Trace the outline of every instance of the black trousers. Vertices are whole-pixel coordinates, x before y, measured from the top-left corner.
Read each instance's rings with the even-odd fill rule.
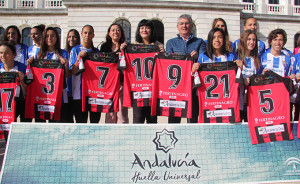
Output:
[[[76,123],[87,123],[88,117],[88,111],[84,112],[82,112],[82,100],[74,100],[73,98],[72,104],[72,108],[75,118]],[[101,113],[97,112],[90,112],[90,122],[93,123],[99,123],[101,117]]]
[[[151,124],[156,124],[157,122],[157,116],[151,116],[151,107],[149,106],[145,107],[133,107],[133,123],[136,124],[143,124],[145,122],[145,118],[148,124],[153,123]]]

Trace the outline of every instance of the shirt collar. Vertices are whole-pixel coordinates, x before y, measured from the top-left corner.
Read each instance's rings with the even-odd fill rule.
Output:
[[[185,41],[185,39],[181,36],[180,35],[179,33],[178,36],[179,37],[184,41],[187,42],[193,38],[194,36],[192,32],[190,35],[191,36],[189,36],[187,41]]]

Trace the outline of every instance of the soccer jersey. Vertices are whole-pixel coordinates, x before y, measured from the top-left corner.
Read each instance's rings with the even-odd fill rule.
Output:
[[[300,72],[300,52],[299,54],[293,55],[291,58],[291,74],[299,74]]]
[[[92,112],[102,112],[106,113],[119,111],[119,93],[120,85],[119,72],[117,69],[118,62],[119,60],[119,56],[115,54],[108,54],[97,52],[89,53],[83,58],[85,71],[82,74],[82,112],[88,110]]]
[[[259,74],[261,73],[261,69],[259,68],[260,69],[256,69],[255,64],[254,58],[252,57],[245,57],[245,61],[246,65],[243,66],[242,73],[244,79],[249,77],[255,74]]]
[[[20,83],[18,75],[16,72],[0,72],[0,124],[10,124],[10,123],[15,121],[16,107],[16,101],[15,101],[20,95]],[[0,133],[0,139],[4,139],[4,133],[1,128]]]
[[[193,62],[190,55],[172,54],[164,54],[160,53],[156,58],[155,56],[153,75],[152,100],[151,115],[179,117],[186,118],[192,118],[192,78],[189,74],[191,70]]]
[[[28,53],[28,49],[27,45],[23,44],[18,44],[14,47],[16,47],[16,50],[17,54],[14,60],[24,64],[27,65]]]
[[[40,50],[40,47],[37,47],[35,43],[33,46],[32,44],[32,46],[28,48],[28,58],[32,57],[32,56],[36,58],[35,55],[36,57]]]
[[[133,106],[138,107],[151,106],[152,92],[152,77],[150,74],[153,65],[154,57],[159,51],[159,47],[155,45],[128,44],[124,52],[125,59],[126,63],[126,68],[124,71],[124,85],[123,90],[124,98],[123,106],[127,107],[131,107]]]
[[[74,100],[77,100],[82,98],[82,78],[81,74],[80,74],[76,76],[72,75],[72,95]],[[76,45],[78,46],[73,47],[70,53],[69,66],[71,70],[72,66],[76,63],[78,57],[78,53],[79,55],[80,51],[93,52],[93,49],[88,49],[86,48],[81,45]],[[95,51],[99,51],[99,50],[95,48]]]
[[[261,57],[261,62],[263,70],[265,68],[266,68],[273,71],[279,75],[283,77],[285,76],[289,76],[290,72],[290,57],[282,53],[281,54],[280,56],[276,57],[269,51],[270,52],[265,52]]]
[[[259,55],[262,55],[266,50],[264,42],[263,42],[260,40],[257,41],[258,47],[258,51]],[[233,52],[236,52],[237,54],[238,46],[240,39],[236,40],[234,43]]]
[[[198,88],[199,100],[199,123],[217,123],[240,122],[239,106],[238,95],[238,90],[239,82],[241,82],[241,73],[236,64],[232,62],[220,62],[216,63],[202,63],[200,68],[198,72],[201,84],[202,85]]]
[[[213,57],[213,59],[211,59],[207,56],[205,52],[203,54],[202,52],[199,56],[198,61],[200,63],[205,63],[220,62],[234,61],[235,59],[235,58],[234,54],[230,53],[229,53],[226,55],[222,55],[218,57],[217,58],[214,54]]]
[[[277,74],[271,71],[267,71],[264,75],[253,75],[250,79],[250,83],[248,87],[248,95],[249,99],[248,106],[248,122],[251,139],[253,144],[255,144],[293,139],[292,133],[290,129],[290,101],[289,97],[291,92],[293,91],[293,87],[292,80],[287,78],[283,78]]]
[[[31,70],[33,77],[33,81],[27,87],[26,105],[25,118],[34,118],[46,120],[53,120],[60,121],[60,114],[62,98],[62,94],[64,78],[64,66],[59,60],[55,60],[41,59],[39,60],[35,60],[27,67]]]

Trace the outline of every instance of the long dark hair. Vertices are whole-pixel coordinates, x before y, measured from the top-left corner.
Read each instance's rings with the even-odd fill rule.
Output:
[[[17,43],[14,44],[20,44],[21,42],[21,35],[20,31],[17,26],[13,25],[11,25],[7,27],[4,32],[1,40],[4,41],[9,41],[7,37],[8,32],[9,28],[10,30],[11,28],[16,30],[17,34]]]
[[[215,18],[213,21],[212,25],[212,29],[216,27],[217,22],[220,21],[224,23],[225,27],[224,34],[225,32],[226,44],[226,49],[228,52],[232,52],[232,49],[229,36],[227,25],[225,20],[221,18]]]
[[[118,43],[121,44],[125,42],[125,34],[123,29],[119,24],[115,23],[114,23],[110,25],[107,31],[106,37],[106,41],[101,45],[101,47],[100,51],[106,52],[111,50],[112,44],[112,40],[110,36],[109,37],[109,33],[110,31],[112,26],[117,25],[121,32],[121,36]]]
[[[76,45],[80,45],[81,43],[80,35],[78,31],[75,29],[70,29],[67,34],[66,43],[65,49],[66,49],[69,54],[72,48],[69,44],[68,41],[68,39],[69,33],[73,31],[74,32],[76,37],[77,37],[77,40]]]
[[[141,43],[143,43],[143,40],[140,34],[140,27],[145,26],[149,26],[151,30],[150,39],[150,41],[149,39],[150,43],[152,43],[156,41],[154,37],[154,25],[152,21],[150,20],[144,19],[140,21],[137,27],[136,32],[136,42]]]
[[[245,54],[247,49],[247,42],[249,35],[254,34],[256,38],[256,43],[254,48],[250,52],[250,56],[252,56],[254,58],[255,68],[258,69],[260,64],[260,60],[258,55],[258,51],[257,36],[256,32],[251,30],[246,30],[241,34],[240,39],[238,46],[238,58],[243,61],[243,63],[246,67],[246,56]]]
[[[9,48],[12,52],[15,57],[17,55],[16,48],[14,44],[15,43],[13,43],[9,41],[8,42],[4,42],[0,43],[0,46],[5,46]]]
[[[228,51],[226,49],[226,43],[225,34],[223,30],[219,28],[214,28],[212,29],[211,29],[208,35],[207,42],[206,52],[205,54],[211,59],[213,59],[214,50],[213,45],[213,38],[215,33],[219,31],[219,33],[220,31],[223,37],[223,44],[221,48],[221,54],[223,55],[227,55],[228,53]]]
[[[40,50],[38,54],[38,59],[42,59],[44,58],[46,53],[48,49],[48,47],[46,43],[46,36],[48,31],[50,30],[54,31],[54,32],[56,36],[57,40],[55,44],[55,51],[57,54],[61,54],[60,42],[59,35],[57,31],[54,27],[47,27],[45,31],[43,33],[41,45]]]
[[[88,24],[84,26],[83,25],[82,32],[85,27],[90,27],[92,30],[94,34],[94,30],[93,26],[92,26]],[[92,49],[94,52],[98,50],[94,47],[93,41],[91,41],[91,45]]]
[[[45,29],[45,25],[44,24],[40,24],[40,25],[35,26],[31,29],[37,29],[40,34],[44,34],[43,33]]]

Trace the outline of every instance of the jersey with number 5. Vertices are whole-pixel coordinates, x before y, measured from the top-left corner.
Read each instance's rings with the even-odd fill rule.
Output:
[[[59,121],[60,119],[61,104],[62,100],[62,95],[64,80],[64,65],[58,60],[41,59],[35,60],[27,67],[31,70],[33,77],[33,81],[27,87],[26,105],[25,118],[36,118],[46,120],[54,120]]]
[[[153,74],[152,102],[151,111],[151,115],[179,117],[186,118],[192,118],[192,76],[189,74],[191,70],[193,62],[190,55],[172,54],[164,54],[160,53],[155,59]]]
[[[271,71],[267,71],[264,75],[253,75],[250,79],[250,83],[248,87],[248,95],[249,99],[248,104],[248,122],[251,139],[253,144],[255,144],[293,139],[292,133],[290,129],[290,94],[293,90],[292,79],[284,78],[275,73]]]
[[[124,71],[124,88],[123,92],[124,94],[124,98],[123,106],[128,107],[134,107],[132,106],[138,107],[151,106],[152,90],[152,78],[150,74],[153,65],[154,57],[159,51],[159,47],[155,45],[148,45],[132,44],[128,44],[124,53],[126,62],[126,68]]]
[[[119,102],[118,104],[120,84],[119,72],[117,68],[119,57],[115,54],[108,54],[97,52],[91,52],[86,54],[88,55],[83,58],[85,70],[82,74],[82,111],[88,110],[92,112],[102,112],[106,113],[119,111]]]
[[[238,91],[239,81],[241,77],[241,73],[236,64],[232,62],[216,62],[212,63],[202,63],[199,71],[199,74],[201,85],[198,89],[199,97],[199,123],[226,123],[230,122],[232,123],[240,121],[239,105],[238,96]]]

